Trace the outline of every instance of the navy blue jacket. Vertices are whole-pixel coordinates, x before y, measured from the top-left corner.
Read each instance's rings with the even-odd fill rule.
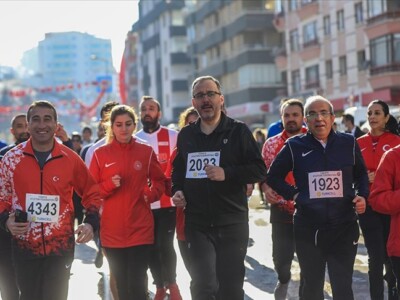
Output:
[[[368,177],[363,158],[357,143],[352,135],[331,131],[325,148],[309,131],[303,135],[293,137],[287,140],[285,145],[274,160],[268,172],[267,183],[287,200],[293,199],[294,195],[299,193],[296,199],[296,211],[294,217],[294,224],[310,226],[316,228],[331,228],[357,219],[352,201],[356,194],[367,199],[369,194]],[[343,197],[310,199],[309,184],[308,173],[319,171],[342,171],[343,185]],[[296,186],[292,186],[286,183],[285,178],[288,171],[293,171]]]

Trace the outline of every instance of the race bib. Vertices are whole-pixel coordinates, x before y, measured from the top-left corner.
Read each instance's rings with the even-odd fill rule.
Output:
[[[327,198],[332,198],[343,197],[343,184],[342,171],[324,171],[320,172],[313,172],[308,174],[309,186],[310,199]]]
[[[188,156],[187,165],[186,178],[198,179],[203,178],[207,178],[205,170],[206,165],[210,165],[219,166],[220,162],[220,153],[218,150],[213,152],[201,152],[189,153]]]
[[[60,197],[57,195],[28,194],[26,195],[26,206],[27,208],[28,220],[34,222],[49,223],[53,223],[58,222],[60,205]]]

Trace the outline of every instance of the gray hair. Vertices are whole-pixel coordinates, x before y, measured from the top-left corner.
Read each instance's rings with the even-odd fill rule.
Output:
[[[320,95],[315,95],[307,98],[307,99],[304,106],[304,115],[306,115],[308,114],[309,106],[314,103],[319,101],[324,102],[328,104],[330,108],[330,112],[333,116],[334,115],[334,111],[332,103],[327,99],[323,97]]]
[[[217,86],[219,92],[221,92],[221,85],[219,81],[215,78],[212,76],[209,75],[205,76],[198,77],[193,81],[192,86],[192,94],[194,90],[194,89],[198,83],[199,83],[206,80],[210,80],[214,82]]]

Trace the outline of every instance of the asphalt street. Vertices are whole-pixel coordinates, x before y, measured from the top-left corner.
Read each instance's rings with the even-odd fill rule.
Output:
[[[274,299],[273,293],[277,280],[273,267],[271,251],[271,227],[269,223],[269,209],[264,205],[260,204],[260,199],[256,190],[249,201],[250,211],[250,238],[248,247],[248,251],[245,263],[246,269],[246,276],[244,285],[245,293],[245,300],[255,299],[253,300]],[[109,289],[109,271],[106,258],[102,267],[97,269],[94,264],[97,249],[93,241],[91,243],[76,246],[76,253],[74,262],[72,268],[72,273],[70,281],[69,300],[77,300],[84,299],[88,300],[105,299],[107,300],[112,299]],[[356,259],[355,268],[353,279],[353,286],[356,300],[361,300],[370,299],[368,291],[367,260],[366,250],[361,239],[359,246],[358,254]],[[178,255],[177,280],[184,300],[191,300],[189,288],[190,278],[179,255],[179,249],[177,245],[175,247]],[[298,300],[299,271],[300,272],[298,265],[295,258],[292,267],[292,279],[289,286],[288,299],[293,300]],[[325,292],[325,299],[332,299],[330,290],[329,279],[330,278],[326,277]],[[154,286],[149,284],[149,290],[154,291]],[[149,283],[152,282],[151,275],[149,272]]]

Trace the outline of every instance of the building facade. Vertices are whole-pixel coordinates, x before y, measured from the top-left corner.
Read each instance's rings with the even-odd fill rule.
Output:
[[[400,104],[400,1],[386,0],[355,0],[351,1],[337,0],[276,0],[277,13],[273,23],[277,30],[282,34],[284,43],[277,49],[275,61],[278,67],[283,73],[288,84],[288,96],[307,96],[311,94],[320,94],[332,100],[335,110],[340,111],[348,107],[356,105],[364,106],[374,99],[381,99],[393,105]]]
[[[187,47],[186,28],[184,22],[184,14],[185,0],[141,0],[139,3],[139,20],[132,26],[132,31],[138,35],[137,50],[138,93],[139,98],[146,94],[154,97],[161,102],[163,117],[162,122],[165,123],[177,122],[178,114],[191,104],[188,92],[189,88],[188,77],[190,70],[190,61],[187,51]]]
[[[281,43],[281,37],[274,27],[272,22],[274,17],[275,7],[275,1],[259,0],[203,0],[201,1],[188,1],[186,22],[188,30],[189,51],[192,59],[192,68],[191,79],[203,75],[211,75],[219,79],[224,89],[225,103],[228,115],[242,120],[249,124],[256,123],[264,124],[273,120],[268,119],[273,111],[272,100],[286,93],[285,85],[280,72],[276,67],[274,59],[274,51]]]

